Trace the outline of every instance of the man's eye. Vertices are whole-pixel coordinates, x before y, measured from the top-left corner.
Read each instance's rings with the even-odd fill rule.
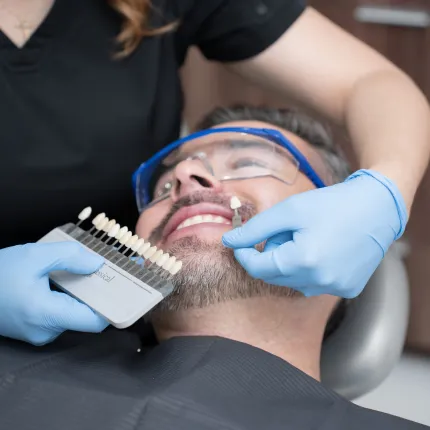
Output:
[[[265,163],[260,160],[254,159],[239,159],[233,163],[233,167],[234,169],[238,169],[248,167],[259,167],[266,168],[267,166]]]

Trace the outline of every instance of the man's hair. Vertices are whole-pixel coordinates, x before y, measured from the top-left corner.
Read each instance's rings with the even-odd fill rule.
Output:
[[[198,130],[206,129],[221,125],[225,123],[239,121],[261,121],[270,124],[288,131],[296,135],[309,143],[316,151],[320,156],[324,164],[328,169],[332,177],[333,182],[342,182],[350,173],[349,166],[340,148],[335,145],[329,129],[325,125],[302,112],[291,109],[283,109],[267,107],[257,107],[241,105],[235,105],[231,107],[217,108],[209,113],[201,120],[197,126]]]
[[[312,146],[320,156],[325,167],[329,170],[333,183],[340,182],[344,180],[350,173],[350,169],[345,157],[340,148],[335,144],[330,131],[328,127],[304,113],[297,110],[286,108],[274,108],[263,106],[258,107],[243,105],[235,105],[231,107],[220,107],[215,109],[206,115],[197,125],[197,130],[202,130],[221,125],[228,122],[245,121],[259,121],[267,123],[283,129],[292,133],[301,138]],[[337,328],[344,318],[349,300],[341,300],[333,311],[327,323],[324,338],[328,338]]]

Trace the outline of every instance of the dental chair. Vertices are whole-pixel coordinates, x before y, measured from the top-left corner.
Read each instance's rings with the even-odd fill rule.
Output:
[[[353,400],[375,389],[391,372],[399,360],[402,353],[405,341],[409,316],[409,284],[403,260],[404,255],[402,249],[403,243],[396,243],[391,248],[363,291],[361,295],[350,301],[345,307],[343,318],[339,325],[325,340],[323,344],[321,363],[321,382],[349,400]]]

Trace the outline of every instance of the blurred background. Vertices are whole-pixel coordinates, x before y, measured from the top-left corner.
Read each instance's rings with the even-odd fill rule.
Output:
[[[411,315],[406,348],[403,359],[385,382],[373,392],[356,401],[357,404],[430,425],[430,172],[428,171],[419,190],[405,237],[409,247],[406,263],[411,287]],[[350,32],[376,49],[409,74],[430,99],[430,0],[308,0],[308,4]],[[187,128],[192,129],[202,116],[216,106],[244,102],[257,105],[288,106],[288,102],[281,100],[274,94],[256,88],[216,64],[206,61],[196,49],[189,53],[182,77],[186,98],[185,121]],[[345,130],[337,129],[333,131],[338,142],[346,143]],[[350,152],[351,164],[356,166]]]

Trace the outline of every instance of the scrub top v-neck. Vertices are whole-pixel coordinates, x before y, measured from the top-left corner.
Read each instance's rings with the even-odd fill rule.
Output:
[[[97,212],[104,212],[133,229],[137,214],[131,187],[131,173],[143,161],[179,135],[183,100],[179,75],[179,70],[191,45],[197,45],[208,59],[220,61],[237,61],[255,56],[275,42],[302,13],[305,4],[300,0],[153,0],[154,9],[162,12],[151,14],[151,26],[156,27],[175,21],[179,23],[177,30],[161,36],[146,38],[132,55],[122,60],[112,58],[118,47],[114,41],[121,29],[122,17],[109,6],[108,0],[56,0],[44,20],[23,47],[18,48],[0,29],[0,247],[35,241],[54,227],[73,220],[82,208],[89,205]]]

